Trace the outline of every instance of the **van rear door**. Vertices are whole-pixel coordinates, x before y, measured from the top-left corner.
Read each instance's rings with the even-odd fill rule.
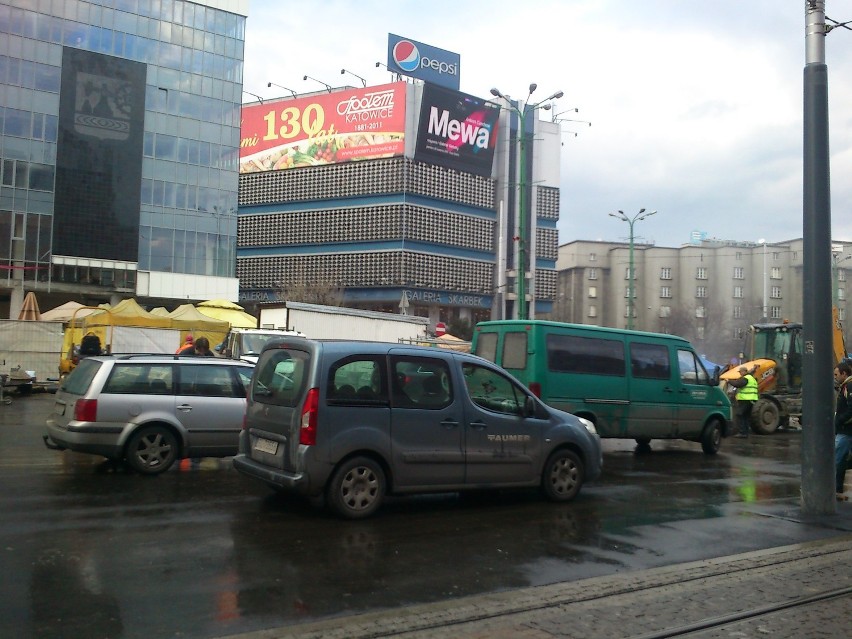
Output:
[[[247,409],[246,421],[251,425],[248,442],[248,449],[243,451],[250,458],[277,469],[291,471],[295,470],[301,412],[309,377],[311,354],[303,350],[283,347],[267,351],[259,361],[254,373]]]

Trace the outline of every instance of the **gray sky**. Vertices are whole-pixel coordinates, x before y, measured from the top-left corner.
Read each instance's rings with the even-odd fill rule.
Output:
[[[606,215],[620,209],[631,215],[643,208],[659,212],[635,226],[637,239],[663,246],[678,246],[689,241],[692,230],[714,238],[777,242],[802,236],[802,90],[805,59],[805,0],[473,0],[400,1],[396,2],[321,0],[299,4],[275,0],[251,0],[247,24],[244,89],[270,99],[286,93],[266,84],[270,81],[304,93],[322,86],[302,77],[306,74],[335,86],[359,81],[339,71],[343,67],[365,78],[370,85],[392,81],[392,76],[375,62],[386,63],[388,32],[460,54],[461,91],[487,98],[491,87],[523,98],[531,81],[539,85],[532,102],[562,89],[556,112],[579,108],[573,117],[593,123],[565,123],[561,161],[560,244],[577,239],[615,241],[627,238],[628,225]],[[852,30],[836,29],[826,37],[832,183],[832,234],[835,240],[852,241]],[[852,20],[852,0],[826,0],[826,16],[840,22]]]

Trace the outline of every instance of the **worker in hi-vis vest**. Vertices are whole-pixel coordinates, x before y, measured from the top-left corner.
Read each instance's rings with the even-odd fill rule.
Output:
[[[744,366],[740,366],[739,371],[741,377],[737,379],[728,381],[729,384],[738,389],[735,396],[736,402],[736,412],[739,431],[734,437],[747,438],[750,430],[750,423],[752,407],[759,397],[758,392],[758,383],[753,374],[757,369],[756,365],[750,370]]]

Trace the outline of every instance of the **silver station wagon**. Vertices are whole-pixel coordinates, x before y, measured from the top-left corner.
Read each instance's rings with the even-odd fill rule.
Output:
[[[289,336],[264,348],[253,375],[239,454],[232,460],[236,469],[278,490],[323,499],[340,516],[357,519],[375,513],[386,494],[445,492],[504,487],[540,487],[551,501],[569,501],[577,495],[583,483],[600,475],[602,459],[600,441],[591,422],[546,406],[504,370],[481,358],[444,349],[368,342],[312,340]]]
[[[236,454],[239,434],[245,413],[246,393],[253,369],[252,363],[209,357],[162,356],[94,357],[83,359],[62,383],[56,394],[54,411],[48,419],[44,441],[49,448],[95,454],[125,462],[141,474],[156,474],[165,471],[178,459],[189,457],[224,457]]]

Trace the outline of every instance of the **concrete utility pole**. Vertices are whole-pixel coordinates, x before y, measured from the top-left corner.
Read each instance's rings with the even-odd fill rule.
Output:
[[[804,340],[803,367],[802,489],[801,502],[803,515],[833,515],[836,511],[834,492],[833,418],[834,402],[832,382],[833,364],[831,290],[831,233],[827,66],[825,62],[825,0],[806,0],[806,64],[804,68],[804,122],[803,263],[804,289],[809,293],[803,307]]]

